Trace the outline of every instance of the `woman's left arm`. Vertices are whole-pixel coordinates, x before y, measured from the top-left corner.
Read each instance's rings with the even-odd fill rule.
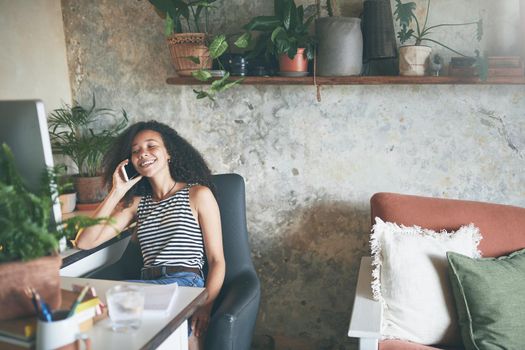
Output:
[[[207,299],[203,305],[198,309],[192,317],[192,326],[195,336],[199,337],[206,331],[208,324],[213,303],[219,293],[222,286],[225,274],[225,263],[222,240],[222,232],[219,208],[216,200],[213,194],[209,188],[204,186],[193,186],[190,191],[190,202],[192,205],[192,209],[196,212],[198,221],[203,235],[204,245],[208,266],[208,272],[206,282],[206,287],[208,295]]]

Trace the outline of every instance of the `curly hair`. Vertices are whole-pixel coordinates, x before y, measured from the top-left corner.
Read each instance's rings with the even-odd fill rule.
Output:
[[[139,132],[147,130],[158,132],[161,136],[165,147],[172,160],[168,165],[171,177],[176,181],[207,186],[215,195],[215,189],[211,181],[211,172],[201,154],[187,141],[183,138],[172,128],[165,124],[152,120],[145,122],[138,122],[128,127],[123,133],[119,135],[110,149],[103,159],[104,180],[107,185],[111,186],[113,173],[118,165],[122,160],[131,158],[131,151],[133,140]],[[128,206],[134,196],[141,196],[151,194],[152,190],[151,186],[147,178],[143,178],[124,196],[123,201]]]

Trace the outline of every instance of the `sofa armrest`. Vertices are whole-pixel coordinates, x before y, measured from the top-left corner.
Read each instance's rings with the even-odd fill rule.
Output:
[[[382,308],[380,302],[373,300],[371,284],[372,276],[372,257],[363,257],[361,261],[353,307],[348,334],[349,337],[353,337],[360,338],[359,350],[376,350],[378,346],[378,340],[381,334],[381,330]]]

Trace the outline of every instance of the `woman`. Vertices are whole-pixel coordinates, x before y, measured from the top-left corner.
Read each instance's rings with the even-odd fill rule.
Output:
[[[212,191],[210,171],[199,152],[167,125],[154,121],[136,123],[124,131],[104,159],[106,183],[112,182],[112,186],[108,195],[95,211],[94,217],[112,217],[112,222],[89,227],[80,232],[76,240],[77,246],[82,249],[90,249],[112,238],[136,221],[135,237],[139,242],[144,260],[142,275],[144,282],[165,284],[174,282],[186,286],[204,286],[202,270],[205,260],[209,266],[205,283],[208,294],[205,304],[198,309],[192,317],[191,328],[194,335],[199,338],[207,328],[213,303],[219,293],[224,279],[225,269],[219,208]],[[125,167],[130,162],[139,174],[126,182]]]

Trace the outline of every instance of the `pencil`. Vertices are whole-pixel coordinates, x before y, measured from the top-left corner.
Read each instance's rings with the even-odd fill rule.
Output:
[[[76,309],[78,305],[82,300],[86,294],[89,288],[89,284],[86,284],[73,304],[69,313],[67,317],[71,317],[74,314]]]

